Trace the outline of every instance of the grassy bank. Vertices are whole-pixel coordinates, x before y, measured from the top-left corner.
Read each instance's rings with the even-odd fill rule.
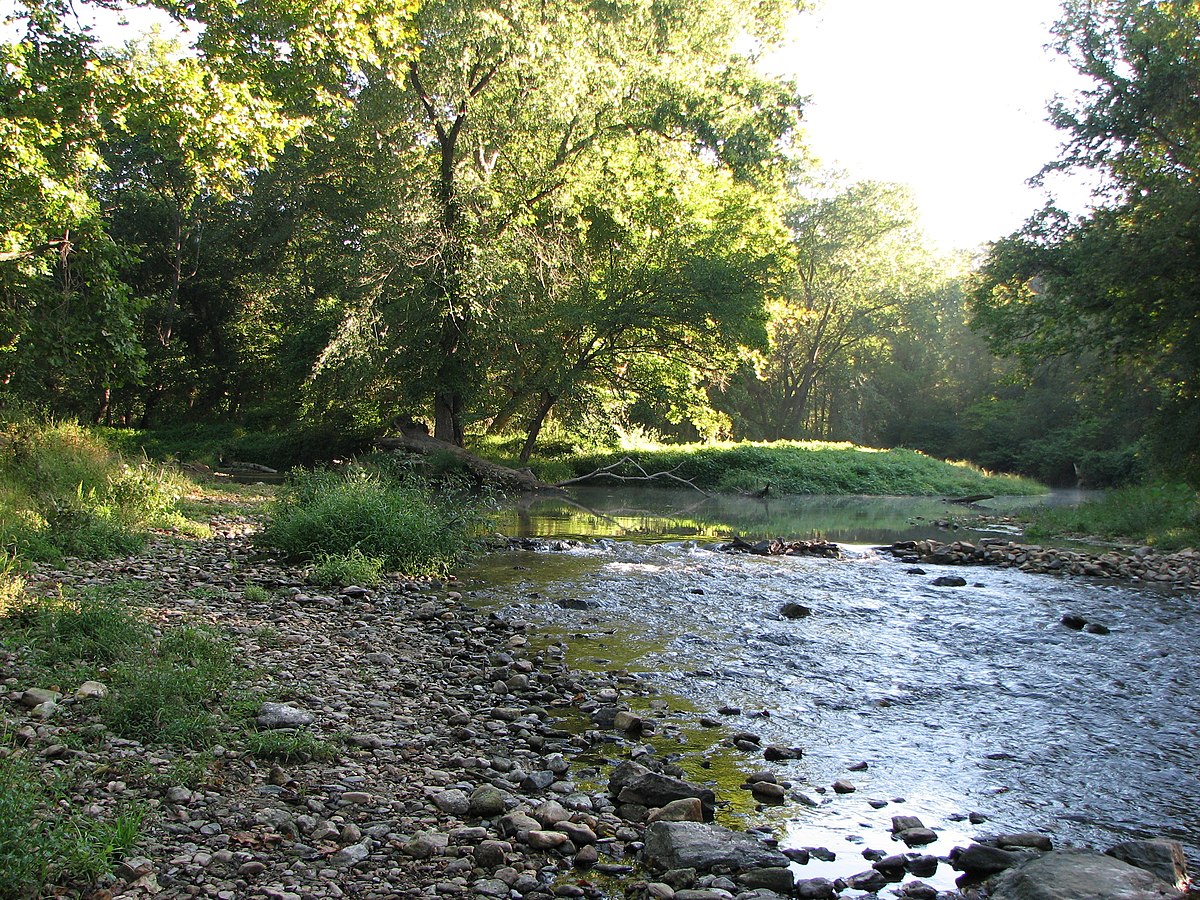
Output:
[[[1106,492],[1103,496],[1071,508],[1044,508],[1029,513],[1026,535],[1033,540],[1070,536],[1094,537],[1134,545],[1144,545],[1166,550],[1200,546],[1200,497],[1194,489],[1180,483],[1124,487]]]
[[[647,472],[669,471],[705,490],[731,493],[760,491],[768,483],[773,494],[848,494],[958,496],[979,493],[998,495],[1040,494],[1045,488],[1030,480],[1013,476],[990,474],[969,464],[942,461],[908,449],[881,450],[840,443],[782,441],[770,443],[736,443],[673,445],[643,445],[632,449],[560,455],[535,462],[534,471],[547,481],[559,481],[586,474],[629,458]],[[635,465],[625,464],[616,470],[619,474],[638,475]]]

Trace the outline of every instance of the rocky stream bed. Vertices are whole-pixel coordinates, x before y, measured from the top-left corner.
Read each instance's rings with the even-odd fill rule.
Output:
[[[59,685],[61,697],[28,691],[19,651],[5,655],[4,728],[47,779],[71,769],[78,789],[60,802],[101,817],[134,800],[149,808],[137,850],[85,896],[297,900],[461,897],[490,898],[612,897],[696,900],[859,897],[892,888],[911,898],[948,897],[913,877],[950,866],[976,879],[968,891],[997,898],[1174,897],[1185,882],[1183,853],[1172,842],[1132,842],[1112,854],[1055,852],[1041,835],[997,835],[939,859],[920,852],[932,834],[919,820],[896,816],[893,846],[864,850],[860,875],[834,881],[805,877],[803,862],[823,848],[780,850],[769,829],[732,832],[710,821],[722,798],[655,753],[642,739],[656,727],[648,697],[655,689],[631,674],[571,671],[564,663],[564,645],[547,642],[522,623],[476,610],[455,580],[394,580],[377,590],[318,591],[305,583],[302,571],[261,555],[250,543],[253,519],[218,515],[209,541],[159,540],[140,557],[36,571],[29,590],[42,593],[124,582],[140,584],[152,599],[149,611],[161,624],[200,620],[229,633],[253,675],[246,687],[274,699],[256,710],[259,729],[304,729],[337,749],[333,758],[281,764],[257,758],[235,738],[209,751],[176,751],[106,735],[93,710],[95,686]],[[713,726],[711,739],[738,748],[753,773],[742,788],[763,804],[800,804],[802,797],[772,766],[800,749],[765,745],[751,732]],[[203,760],[209,771],[190,785],[171,781],[188,761]],[[846,781],[817,789],[832,796],[855,789]],[[269,600],[247,599],[248,584],[268,588]],[[989,887],[983,879],[1003,872],[1002,882]]]

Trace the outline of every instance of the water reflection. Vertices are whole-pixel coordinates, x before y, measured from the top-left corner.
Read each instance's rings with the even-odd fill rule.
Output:
[[[497,525],[502,533],[525,537],[592,538],[601,536],[642,541],[668,541],[688,539],[725,539],[737,534],[746,537],[781,537],[859,543],[881,543],[930,535],[930,531],[972,538],[982,533],[971,528],[951,529],[976,510],[938,498],[813,495],[758,498],[726,495],[705,495],[684,490],[659,488],[622,489],[579,487],[566,496],[544,495],[525,497],[514,507],[501,513]],[[994,498],[985,502],[986,509],[1000,514],[1031,505],[1068,501],[1066,495],[1052,494],[1043,496]]]

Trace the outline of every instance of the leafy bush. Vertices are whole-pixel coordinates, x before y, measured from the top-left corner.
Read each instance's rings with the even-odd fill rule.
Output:
[[[451,482],[441,482],[439,487],[410,475],[395,475],[355,467],[346,471],[306,470],[295,472],[272,508],[270,519],[261,536],[262,542],[295,558],[313,560],[329,556],[346,558],[356,551],[363,557],[379,560],[384,568],[409,574],[443,574],[461,558],[480,519],[479,507]]]

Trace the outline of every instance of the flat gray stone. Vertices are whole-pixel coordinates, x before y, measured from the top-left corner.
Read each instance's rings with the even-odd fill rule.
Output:
[[[1164,882],[1180,888],[1186,883],[1188,874],[1186,858],[1181,844],[1175,841],[1161,840],[1135,841],[1123,843],[1108,849],[1106,854],[1131,865],[1148,871]]]
[[[256,724],[261,728],[269,729],[296,728],[311,725],[315,720],[313,714],[303,709],[286,704],[268,701],[263,703],[256,717]]]

